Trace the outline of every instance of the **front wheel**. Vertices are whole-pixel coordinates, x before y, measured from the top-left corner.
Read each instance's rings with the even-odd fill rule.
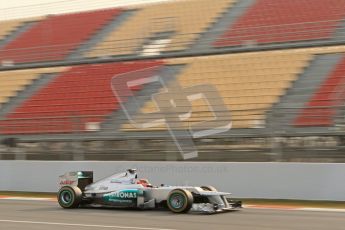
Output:
[[[80,204],[82,200],[82,193],[80,189],[80,188],[73,186],[74,187],[65,186],[61,188],[58,193],[58,202],[61,207],[70,209],[79,207]]]
[[[190,191],[183,189],[173,189],[169,194],[167,198],[167,205],[170,210],[175,213],[184,213],[188,212],[191,208],[193,204],[193,196]]]

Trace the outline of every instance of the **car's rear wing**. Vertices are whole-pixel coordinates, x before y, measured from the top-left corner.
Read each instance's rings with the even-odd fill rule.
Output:
[[[80,188],[83,191],[87,185],[93,183],[93,172],[91,171],[76,171],[74,172],[68,172],[63,175],[59,176],[59,184],[58,184],[60,188],[64,186],[76,186]]]

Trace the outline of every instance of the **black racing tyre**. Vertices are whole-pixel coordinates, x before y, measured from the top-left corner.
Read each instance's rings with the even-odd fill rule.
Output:
[[[205,191],[212,191],[216,192],[218,190],[212,186],[202,186],[199,188],[201,188]]]
[[[191,208],[193,204],[193,200],[194,201],[192,193],[190,191],[183,189],[173,189],[169,194],[167,198],[167,205],[170,211],[174,212],[175,213],[184,213],[188,212]]]
[[[58,193],[58,202],[61,207],[69,209],[76,208],[78,208],[82,200],[82,192],[80,189],[80,188],[73,186],[74,187],[65,186],[61,188]]]

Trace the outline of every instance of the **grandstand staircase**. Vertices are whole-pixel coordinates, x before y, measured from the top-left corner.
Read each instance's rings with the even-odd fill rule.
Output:
[[[106,38],[109,34],[115,30],[120,26],[130,17],[135,13],[135,10],[129,10],[121,12],[121,14],[117,16],[101,29],[94,34],[89,40],[83,43],[71,54],[69,56],[67,59],[68,60],[78,59],[95,47]]]
[[[111,114],[107,120],[100,124],[100,130],[102,130],[102,134],[115,133],[119,133],[121,126],[126,123],[129,123],[128,119],[122,110],[123,109],[119,109]],[[151,83],[145,86],[143,89],[136,93],[136,98],[139,105],[133,103],[137,103],[131,98],[125,103],[128,103],[130,107],[134,109],[138,107],[141,108],[147,101],[151,100],[151,95],[159,92],[162,87],[161,83],[155,82],[156,83]],[[160,76],[163,78],[168,80],[168,82],[176,79],[176,76],[181,72],[185,65],[175,65],[173,66],[164,66],[160,71]]]
[[[208,30],[201,35],[199,39],[195,42],[191,49],[196,50],[203,50],[208,51],[213,49],[213,45],[212,44],[224,33],[224,29],[227,28],[233,24],[239,17],[243,15],[250,6],[255,3],[255,0],[238,0],[237,2],[224,11],[222,15],[219,16],[218,20],[217,20],[211,25],[210,26]]]
[[[165,32],[157,33],[152,36],[146,40],[142,46],[141,50],[137,51],[139,52],[141,56],[149,56],[160,55],[166,46],[171,42],[171,37],[176,33],[173,31],[167,31]]]
[[[1,105],[0,110],[0,120],[5,118],[6,115],[11,112],[17,107],[21,104],[27,99],[31,97],[36,91],[42,88],[60,74],[56,73],[52,73],[54,74],[41,74],[39,78],[33,81],[33,83],[29,85],[24,89],[23,90],[18,92],[16,96],[11,98],[8,102]]]
[[[342,55],[340,54],[321,54],[323,55],[318,55],[312,60],[310,62],[309,66],[305,68],[305,70],[293,84],[280,99],[278,103],[274,104],[271,110],[266,119],[267,126],[275,129],[278,128],[279,130],[274,130],[277,131],[281,130],[288,131],[292,131],[301,130],[304,128],[295,128],[293,125],[293,121],[302,110],[301,108],[307,103],[314,93],[326,79],[330,72],[334,69],[337,64],[341,59]],[[313,128],[308,128],[308,130],[312,129],[316,132],[321,132],[325,128],[311,127]],[[293,108],[300,108],[298,109],[291,109]]]
[[[343,45],[345,38],[345,20],[342,20],[342,22],[340,22],[338,27],[339,27],[336,31],[334,36],[334,40],[337,42],[341,42]]]
[[[0,39],[0,48],[17,37],[21,34],[26,31],[37,22],[25,22],[13,30],[6,36],[2,39]]]

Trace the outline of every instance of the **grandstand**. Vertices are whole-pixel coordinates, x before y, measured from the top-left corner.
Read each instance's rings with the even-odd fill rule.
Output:
[[[118,29],[109,34],[105,39],[90,52],[89,56],[101,56],[122,55],[136,53],[145,53],[145,45],[152,44],[152,40],[157,41],[156,49],[158,53],[180,50],[185,50],[203,31],[209,27],[219,15],[232,5],[234,1],[228,0],[217,0],[214,4],[210,5],[208,0],[189,0],[191,1],[169,2],[149,6],[137,9],[134,15],[129,19]],[[207,14],[202,14],[199,12],[207,12]],[[154,47],[152,52],[156,52]]]
[[[84,159],[125,159],[160,160],[179,159],[173,153],[177,152],[170,139],[167,126],[163,125],[140,128],[129,121],[120,103],[124,103],[138,118],[144,113],[147,120],[157,112],[158,108],[151,96],[157,93],[164,93],[169,86],[179,84],[183,89],[197,85],[214,85],[232,117],[216,117],[220,120],[231,120],[232,128],[224,133],[194,140],[200,151],[200,156],[197,160],[236,161],[268,161],[275,160],[298,161],[330,161],[343,162],[345,158],[341,153],[343,144],[344,112],[345,28],[345,0],[219,0],[212,2],[205,0],[171,0],[96,9],[0,21],[0,139],[4,140],[4,149],[0,148],[0,157],[11,160],[13,154],[2,154],[8,140],[15,140],[30,159],[41,159],[47,143],[54,143],[59,146],[71,142],[77,142],[84,153]],[[206,100],[198,99],[190,102],[190,117],[182,121],[178,131],[184,131],[201,122],[216,120]],[[143,77],[161,77],[167,84],[152,83],[129,87],[131,92],[120,91],[121,102],[112,92],[111,80],[119,76],[137,80]],[[73,150],[58,148],[63,154],[53,154],[51,159],[74,158]],[[328,146],[328,151],[320,152],[314,147],[321,143]],[[166,100],[167,106],[175,103],[175,108],[180,108],[180,102],[171,103],[171,98]],[[29,146],[35,146],[32,153]]]

